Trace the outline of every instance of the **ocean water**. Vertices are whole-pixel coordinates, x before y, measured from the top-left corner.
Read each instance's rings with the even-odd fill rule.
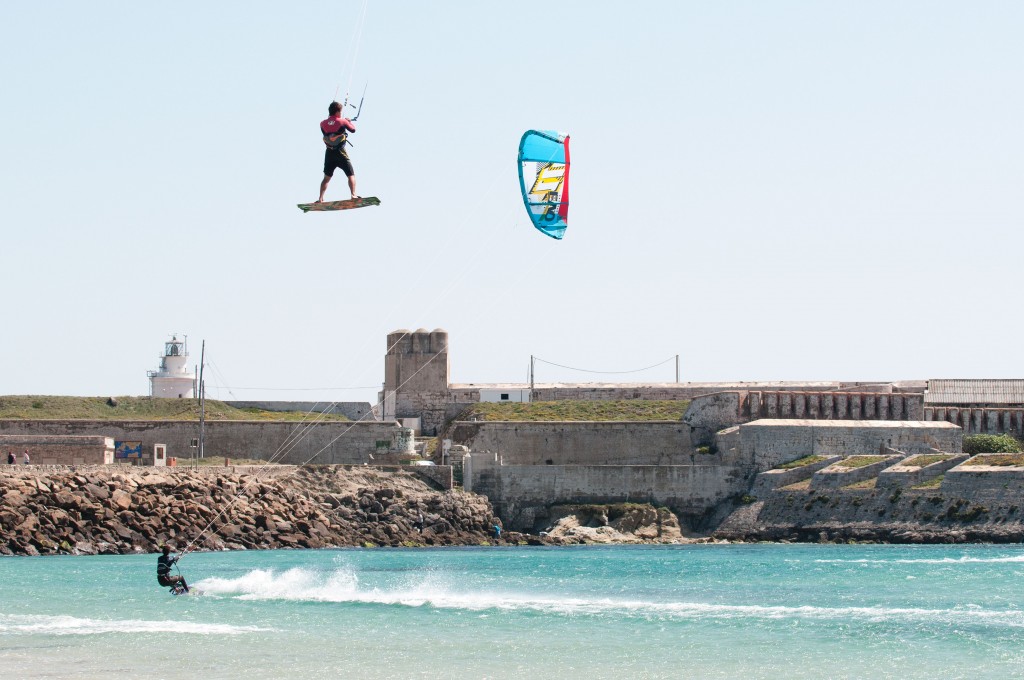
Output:
[[[694,545],[545,548],[366,549],[190,554],[181,569],[200,594],[174,597],[155,583],[156,555],[130,556],[0,558],[0,678],[130,677],[135,678],[588,678],[1024,678],[1024,548],[1013,546]]]

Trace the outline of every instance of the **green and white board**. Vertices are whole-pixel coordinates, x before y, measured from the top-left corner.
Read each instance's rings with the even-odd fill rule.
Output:
[[[361,197],[361,198],[338,201],[300,204],[297,206],[305,213],[312,211],[330,211],[343,210],[380,205],[380,200],[375,197]]]

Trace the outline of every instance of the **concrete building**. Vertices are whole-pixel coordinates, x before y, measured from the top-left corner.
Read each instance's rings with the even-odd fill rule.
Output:
[[[150,396],[162,398],[192,398],[195,394],[196,375],[188,369],[187,337],[182,340],[178,340],[175,334],[171,340],[165,343],[164,353],[160,360],[160,368],[155,371],[148,371],[147,374],[150,379]]]

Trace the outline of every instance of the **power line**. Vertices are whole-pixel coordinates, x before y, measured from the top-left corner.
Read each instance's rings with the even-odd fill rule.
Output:
[[[554,366],[565,369],[588,373],[603,374],[624,374],[641,372],[655,368],[675,360],[675,356],[669,358],[655,364],[643,368],[623,371],[606,371],[585,369],[568,366],[548,361],[535,356],[534,360],[542,362]]]

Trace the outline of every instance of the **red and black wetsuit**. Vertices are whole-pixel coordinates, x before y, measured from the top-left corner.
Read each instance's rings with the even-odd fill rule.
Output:
[[[350,177],[355,174],[350,160],[344,148],[349,134],[356,132],[356,126],[349,120],[337,115],[327,118],[320,123],[320,128],[323,136],[323,140],[327,148],[325,152],[324,174],[332,178],[335,168],[341,168],[346,176]]]

